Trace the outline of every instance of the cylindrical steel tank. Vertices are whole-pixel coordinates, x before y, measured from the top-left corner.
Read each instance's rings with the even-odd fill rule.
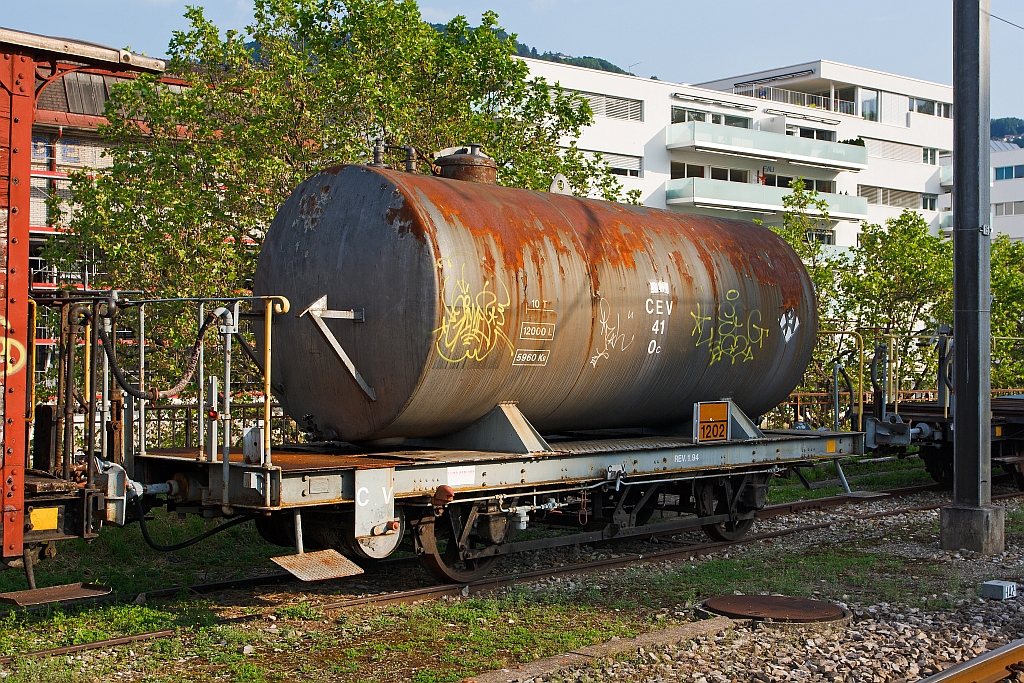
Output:
[[[274,325],[273,380],[278,399],[296,420],[310,422],[327,435],[350,441],[444,435],[471,424],[503,401],[513,401],[540,431],[686,425],[695,401],[732,397],[749,416],[761,415],[785,399],[800,380],[811,357],[817,330],[816,300],[808,276],[795,251],[769,230],[751,223],[361,166],[342,166],[323,171],[300,185],[282,206],[266,236],[255,277],[255,293],[286,295],[293,310]],[[362,389],[311,315],[302,311],[325,295],[327,312],[320,320],[375,396]],[[365,312],[364,322],[329,313],[348,310]]]

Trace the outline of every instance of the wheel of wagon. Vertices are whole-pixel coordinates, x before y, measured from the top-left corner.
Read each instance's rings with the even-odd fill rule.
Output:
[[[708,481],[695,485],[695,496],[700,517],[716,515],[724,515],[729,513],[729,504],[725,491],[725,486]],[[754,524],[754,518],[741,520],[721,522],[703,525],[702,529],[709,538],[716,541],[734,541],[744,536]]]
[[[450,583],[468,583],[485,576],[494,566],[498,560],[497,556],[475,559],[461,559],[457,540],[461,534],[466,537],[466,549],[478,549],[492,545],[471,532],[467,535],[461,533],[467,523],[471,526],[474,522],[471,508],[465,509],[461,505],[451,504],[446,507],[441,516],[423,520],[416,526],[417,542],[417,552],[422,563],[429,573],[440,581]]]
[[[945,489],[953,489],[953,448],[950,444],[939,447],[925,447],[921,449],[920,455],[930,476]]]

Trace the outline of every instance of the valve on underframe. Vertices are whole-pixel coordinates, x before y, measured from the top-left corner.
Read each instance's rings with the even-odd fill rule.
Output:
[[[442,514],[445,507],[454,500],[454,491],[449,485],[440,485],[435,491],[432,498],[432,503],[435,512],[435,516]]]

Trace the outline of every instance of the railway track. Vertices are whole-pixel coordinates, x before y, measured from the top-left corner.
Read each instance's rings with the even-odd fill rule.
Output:
[[[803,512],[833,509],[853,502],[887,497],[902,497],[938,489],[937,484],[924,485],[883,491],[869,498],[853,495],[842,495],[789,502],[765,507],[757,515],[762,520]],[[252,588],[296,581],[294,576],[287,572],[277,572],[265,575],[183,586],[177,586],[144,592],[148,600],[172,597],[184,591],[199,594],[206,594],[242,588]],[[27,613],[47,611],[57,604],[66,607],[133,601],[140,594],[134,593],[118,594],[113,593],[65,600],[57,599],[41,604],[23,608],[18,610]],[[413,555],[382,560],[373,566],[381,568],[418,562]],[[664,533],[659,535],[678,535],[678,531]],[[0,616],[5,616],[10,612],[0,612]]]
[[[1024,670],[1024,639],[1017,640],[972,659],[960,663],[939,673],[922,680],[920,683],[994,683],[1013,677]]]
[[[407,590],[385,592],[321,604],[318,609],[337,610],[368,605],[410,604],[425,600],[471,595],[553,577],[586,574],[638,564],[691,559],[733,547],[829,527],[834,522],[828,521],[750,535],[735,541],[695,543],[648,553],[625,553],[615,557],[501,576],[489,577],[463,584],[446,584]],[[63,655],[173,636],[178,631],[165,629],[63,647],[45,649],[21,654],[18,658],[33,658]],[[762,520],[809,511],[833,509],[849,503],[865,501],[863,496],[841,495],[813,500],[796,501],[764,508],[759,515]],[[285,582],[292,578],[285,573],[199,585],[187,588],[197,593]],[[942,508],[945,503],[900,508],[874,513],[850,515],[850,520],[874,519]],[[936,489],[935,484],[886,491],[866,500],[888,497],[901,497]],[[235,623],[256,618],[258,614],[220,619],[219,623]],[[174,595],[182,589],[164,589],[146,594],[153,597]],[[131,596],[104,596],[87,602],[130,600]],[[1022,492],[993,495],[993,501],[1021,497]],[[15,656],[0,657],[0,663],[11,662]],[[403,558],[399,561],[410,561],[416,558]],[[959,683],[968,679],[950,679]]]

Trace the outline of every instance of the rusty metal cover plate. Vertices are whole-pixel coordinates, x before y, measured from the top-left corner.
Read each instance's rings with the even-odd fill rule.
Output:
[[[713,613],[737,619],[770,620],[780,622],[793,622],[800,623],[834,621],[845,617],[844,609],[831,603],[803,598],[786,596],[730,595],[708,599],[704,604],[705,609]]]
[[[333,549],[270,558],[274,562],[297,578],[303,581],[314,581],[332,579],[362,574],[364,570],[353,562]]]
[[[79,582],[75,583],[28,590],[0,593],[0,603],[15,605],[20,607],[101,596],[111,593],[112,587],[95,584],[84,584]]]

